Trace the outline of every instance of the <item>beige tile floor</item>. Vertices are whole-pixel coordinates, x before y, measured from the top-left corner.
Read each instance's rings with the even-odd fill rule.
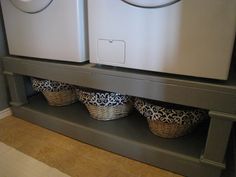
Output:
[[[181,177],[181,176],[149,165],[120,156],[86,144],[59,134],[24,121],[14,117],[8,117],[0,120],[0,141],[32,157],[73,177]]]

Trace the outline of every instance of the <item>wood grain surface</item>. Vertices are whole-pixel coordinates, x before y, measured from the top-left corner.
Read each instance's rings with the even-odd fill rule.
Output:
[[[86,144],[59,134],[24,121],[15,117],[8,117],[0,120],[0,141],[32,157],[73,177],[181,177],[181,176],[146,164],[120,156],[115,154]]]

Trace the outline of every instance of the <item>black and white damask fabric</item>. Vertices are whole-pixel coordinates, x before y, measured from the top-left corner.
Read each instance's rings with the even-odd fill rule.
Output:
[[[69,84],[56,81],[41,79],[31,78],[32,82],[32,86],[34,90],[39,92],[46,91],[56,92],[64,90],[70,90],[74,89],[74,86],[73,86]]]
[[[193,125],[198,123],[207,117],[207,112],[204,110],[199,109],[187,110],[181,110],[169,109],[159,106],[148,103],[138,98],[135,99],[134,107],[145,117],[151,120],[158,120],[167,123],[176,123],[182,125],[187,125],[185,124]]]
[[[101,92],[102,93],[97,92],[93,92],[79,91],[79,97],[80,101],[86,104],[97,106],[115,106],[122,105],[130,101],[131,101],[131,97],[125,95],[117,94],[119,93]]]

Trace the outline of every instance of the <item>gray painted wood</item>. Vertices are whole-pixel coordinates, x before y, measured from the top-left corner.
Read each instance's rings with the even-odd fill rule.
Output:
[[[171,140],[157,137],[149,131],[147,123],[137,112],[133,112],[129,117],[113,121],[103,122],[92,119],[89,115],[84,105],[77,103],[69,106],[61,107],[56,107],[48,106],[45,100],[40,96],[36,96],[29,99],[29,104],[19,107],[13,107],[14,115],[23,119],[44,127],[58,132],[71,137],[90,144],[122,155],[140,161],[166,169],[191,177],[219,177],[222,169],[217,166],[205,165],[200,162],[200,156],[205,144],[206,132],[207,127],[202,126],[192,134],[181,138]]]
[[[235,121],[236,107],[236,86],[235,73],[231,71],[229,80],[224,82],[220,81],[184,77],[124,69],[108,67],[103,67],[87,63],[81,64],[58,62],[28,58],[4,57],[3,60],[5,73],[8,74],[8,80],[11,87],[12,103],[15,115],[29,121],[80,140],[126,156],[189,176],[195,176],[202,172],[201,176],[218,177],[225,166],[223,161],[231,128],[232,121]],[[132,127],[126,127],[129,132],[123,130],[112,132],[113,129],[110,123],[107,130],[103,128],[99,129],[99,125],[94,127],[89,124],[74,121],[76,113],[71,110],[55,115],[50,113],[55,111],[53,107],[40,109],[46,103],[31,107],[35,104],[24,104],[27,102],[21,75],[31,76],[55,80],[86,87],[118,92],[125,94],[174,103],[197,107],[211,110],[211,125],[208,134],[208,139],[200,142],[207,142],[205,148],[188,147],[186,139],[181,143],[187,147],[182,147],[176,142],[166,146],[161,141],[155,146],[149,142],[143,141],[134,136],[128,137],[133,133],[129,133]],[[189,145],[192,144],[196,145],[200,138],[191,137],[192,141]],[[223,143],[217,151],[215,148],[219,142]],[[127,144],[132,149],[121,147],[123,144]],[[81,111],[78,115],[87,117]],[[222,129],[221,133],[217,132],[220,126]],[[143,140],[147,140],[145,136],[141,136]],[[204,152],[202,158],[200,152]],[[139,130],[146,126],[142,125]],[[106,142],[101,141],[106,138]],[[79,130],[79,136],[76,130]]]
[[[13,106],[19,106],[23,105],[27,103],[26,89],[25,88],[24,77],[20,75],[5,72],[9,86],[9,88],[11,100],[10,104]]]
[[[103,67],[87,63],[81,64],[58,62],[28,58],[3,57],[4,71],[8,76],[8,80],[11,88],[12,102],[14,114],[24,119],[74,138],[125,156],[138,160],[185,175],[192,177],[206,176],[219,177],[225,166],[223,161],[225,153],[232,121],[235,121],[236,107],[236,86],[235,73],[231,72],[229,80],[224,82],[220,81],[201,79],[154,73],[110,67]],[[67,111],[63,113],[61,108],[56,110],[52,107],[45,107],[45,103],[41,104],[40,100],[26,104],[26,95],[23,86],[22,75],[31,76],[55,80],[86,87],[118,92],[125,94],[174,103],[197,107],[211,110],[211,125],[208,134],[207,141],[200,138],[206,138],[207,133],[199,137],[192,136],[188,139],[177,139],[181,144],[168,140],[160,140],[156,145],[150,137],[132,133],[132,131],[142,133],[148,130],[147,125],[138,122],[137,116],[129,118],[131,119],[137,119],[131,123],[125,123],[118,126],[117,123],[111,124],[107,124],[103,122],[100,126],[93,122],[81,121],[83,117],[88,118],[88,113],[84,113],[82,108],[69,106]],[[220,136],[217,130],[222,122],[224,132]],[[215,144],[223,144],[222,148],[215,150]],[[118,129],[113,127],[122,127],[127,129]],[[139,127],[138,131],[131,126]],[[199,142],[204,144],[199,148]],[[200,152],[204,152],[202,158]],[[219,139],[214,138],[219,135]],[[124,143],[128,145],[123,147]]]
[[[8,106],[8,94],[5,82],[5,79],[2,73],[2,65],[0,60],[0,111],[1,111],[7,108]]]
[[[221,81],[202,79],[190,78],[164,74],[117,68],[107,67],[101,67],[91,64],[86,63],[84,64],[79,64],[59,62],[54,62],[31,59],[12,57],[3,57],[5,71],[19,74],[44,78],[65,82],[81,86],[93,88],[110,91],[113,91],[134,96],[174,103],[196,107],[227,113],[236,114],[236,73],[232,71],[229,80],[225,82]]]
[[[205,149],[203,156],[203,160],[207,158],[206,163],[208,160],[208,162],[212,161],[213,162],[224,162],[225,160],[225,155],[229,140],[233,122],[230,118],[227,117],[227,114],[217,114],[217,112],[210,112],[211,120],[210,126],[209,128],[207,141]],[[225,120],[224,118],[225,116]]]
[[[225,171],[223,171],[222,177],[235,177],[236,175],[236,124],[235,124],[233,129],[232,129],[230,142],[229,143],[229,147],[227,152],[226,161],[226,165],[227,167]]]

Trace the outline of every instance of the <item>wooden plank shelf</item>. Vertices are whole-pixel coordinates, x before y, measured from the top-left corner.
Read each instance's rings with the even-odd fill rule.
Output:
[[[128,157],[170,170],[181,172],[183,167],[190,169],[196,168],[195,163],[199,163],[201,154],[204,149],[207,134],[208,124],[206,123],[198,128],[192,133],[189,135],[175,139],[169,139],[161,138],[151,133],[149,130],[147,122],[135,109],[128,117],[111,121],[98,121],[90,117],[88,112],[85,106],[79,102],[71,105],[70,106],[58,107],[49,106],[46,101],[41,95],[31,97],[28,103],[20,107],[13,107],[14,115],[18,116],[25,120],[35,123],[44,127],[82,141]],[[185,175],[189,176],[190,174],[186,173]]]

